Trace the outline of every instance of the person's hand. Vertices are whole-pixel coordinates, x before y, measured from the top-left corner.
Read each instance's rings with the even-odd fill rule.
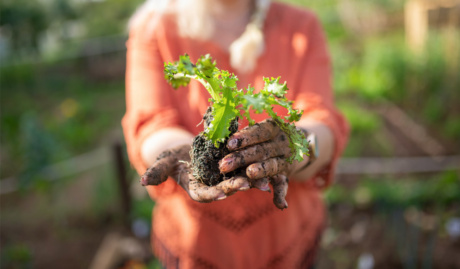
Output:
[[[167,180],[168,177],[172,177],[189,195],[193,200],[204,203],[213,201],[222,200],[238,191],[244,191],[250,189],[250,184],[247,177],[243,176],[236,176],[230,179],[221,182],[215,186],[208,186],[196,180],[193,176],[189,167],[190,155],[191,145],[184,145],[168,150],[167,150],[160,154],[155,162],[145,173],[141,178],[141,183],[143,186],[152,185],[158,185]],[[262,190],[269,191],[268,181],[260,180],[253,186]]]
[[[220,162],[219,167],[222,173],[227,173],[235,170],[239,168],[246,167],[246,174],[251,182],[259,181],[262,179],[269,180],[273,187],[274,193],[273,201],[276,206],[281,209],[287,208],[287,203],[285,199],[288,187],[288,180],[287,176],[295,166],[290,164],[286,160],[291,154],[288,137],[276,124],[273,120],[269,119],[246,128],[233,134],[228,140],[227,147],[232,153],[225,156]]]

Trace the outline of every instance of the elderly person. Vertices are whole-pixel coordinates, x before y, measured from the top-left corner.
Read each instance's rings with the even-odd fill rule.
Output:
[[[150,0],[140,7],[130,22],[130,37],[128,43],[126,82],[127,110],[122,122],[131,163],[141,175],[152,165],[159,165],[155,161],[161,153],[168,152],[167,162],[170,179],[157,186],[147,186],[148,193],[156,202],[153,213],[152,246],[155,254],[166,268],[311,268],[325,221],[325,211],[320,192],[331,183],[335,164],[345,145],[348,132],[347,124],[334,105],[331,87],[331,68],[324,35],[317,18],[312,12],[265,0]],[[178,176],[186,165],[178,160],[187,160],[192,140],[202,129],[200,123],[208,105],[209,94],[194,81],[184,89],[174,91],[164,78],[163,63],[176,61],[185,52],[193,61],[206,54],[211,54],[220,69],[227,70],[238,75],[240,88],[250,84],[257,89],[262,87],[263,77],[280,77],[288,82],[289,91],[287,97],[294,102],[294,107],[305,112],[296,126],[317,137],[318,156],[314,161],[306,156],[301,163],[293,163],[269,179],[255,177],[237,181],[230,179],[212,187],[197,185],[192,176]],[[263,142],[276,147],[287,146],[273,138],[268,141],[251,141],[246,149]],[[240,138],[259,132],[261,128],[249,127],[236,133]],[[275,208],[269,195],[268,179],[275,189]],[[252,115],[256,121],[266,123],[266,115]]]

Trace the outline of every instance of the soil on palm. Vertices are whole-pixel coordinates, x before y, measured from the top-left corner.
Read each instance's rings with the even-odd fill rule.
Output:
[[[223,143],[219,143],[219,147],[215,147],[211,140],[209,140],[205,137],[203,132],[202,132],[194,138],[190,154],[191,158],[192,172],[194,177],[199,181],[209,186],[217,185],[218,183],[222,181],[228,176],[233,176],[234,172],[232,175],[224,175],[220,173],[219,166],[219,162],[225,155],[230,154],[226,146],[227,142],[227,138]],[[203,118],[205,130],[212,120],[211,108],[209,107]],[[238,118],[237,118],[231,122],[230,130],[231,134],[235,133],[238,129]]]

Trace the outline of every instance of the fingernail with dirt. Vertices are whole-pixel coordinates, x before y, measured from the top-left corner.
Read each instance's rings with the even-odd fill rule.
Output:
[[[140,180],[141,185],[143,186],[147,186],[148,184],[148,180],[147,176],[142,176]]]
[[[262,185],[261,185],[259,189],[263,191],[271,192],[269,191],[271,191],[269,185],[268,181],[267,183],[265,183]]]
[[[254,168],[256,167],[249,166],[246,170],[246,173],[249,178],[254,179],[257,175],[258,169]]]
[[[231,171],[232,170],[232,166],[234,162],[234,159],[232,158],[225,158],[221,160],[219,164],[219,168],[222,173],[226,173]]]
[[[222,194],[219,195],[215,200],[217,201],[226,199],[228,197],[226,195],[222,193]]]
[[[240,186],[238,190],[241,191],[249,190],[250,188],[249,184],[250,183],[247,182],[243,183],[243,185],[241,187]]]
[[[238,139],[230,139],[232,140],[228,141],[228,147],[230,150],[235,149],[237,148],[238,144]]]

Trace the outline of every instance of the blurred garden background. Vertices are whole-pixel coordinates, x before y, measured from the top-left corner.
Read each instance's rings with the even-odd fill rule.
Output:
[[[136,175],[127,162],[120,123],[124,110],[124,72],[128,19],[142,0],[1,0],[0,8],[0,268],[159,268],[158,262],[150,255],[148,232],[153,203],[137,182]],[[350,140],[337,172],[336,183],[324,194],[329,210],[329,224],[322,239],[317,268],[460,268],[460,109],[460,0],[284,0],[290,4],[310,8],[318,14],[327,35],[334,68],[334,87],[337,104],[352,126]]]

